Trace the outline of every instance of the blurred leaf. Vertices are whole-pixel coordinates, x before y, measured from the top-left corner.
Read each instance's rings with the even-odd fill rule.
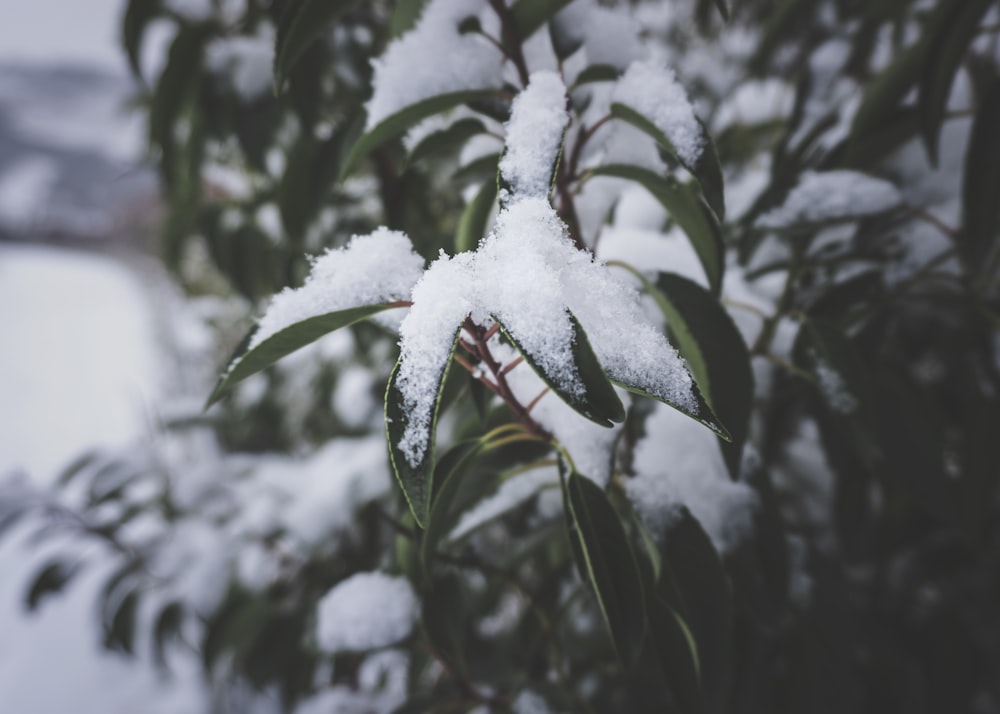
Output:
[[[619,77],[621,73],[614,65],[597,64],[588,66],[578,74],[569,90],[571,92],[575,89],[583,85],[591,83],[616,81]]]
[[[969,48],[976,35],[980,21],[994,0],[964,0],[958,3],[951,0],[941,0],[933,18],[928,21],[929,42],[923,65],[918,97],[922,135],[932,164],[936,165],[938,160],[938,139],[951,89],[954,79]]]
[[[650,170],[636,166],[621,164],[612,164],[596,167],[591,174],[617,177],[635,181],[641,185],[657,199],[687,236],[699,259],[714,293],[720,293],[724,266],[724,249],[721,228],[714,212],[696,192],[672,176],[661,176]]]
[[[403,34],[413,28],[422,12],[427,0],[395,0],[390,18],[388,30],[390,39],[395,39]]]
[[[460,147],[473,137],[486,131],[483,122],[477,118],[465,118],[459,120],[442,130],[431,133],[420,141],[409,153],[405,164],[410,166],[422,160],[457,152]]]
[[[169,640],[180,640],[184,611],[183,606],[178,602],[171,602],[157,614],[153,630],[152,652],[154,662],[158,667],[163,668],[167,667],[166,650]]]
[[[648,604],[649,626],[649,638],[663,674],[664,680],[681,714],[701,714],[705,711],[699,678],[698,650],[693,636],[682,615],[661,598],[651,593]]]
[[[668,138],[652,121],[627,105],[615,102],[611,104],[610,112],[611,116],[631,124],[655,140],[662,150],[666,151],[674,160],[690,172],[698,182],[708,206],[713,210],[719,221],[725,220],[725,207],[722,171],[714,144],[703,122],[699,118],[700,137],[703,147],[695,163],[691,164],[681,158]]]
[[[665,316],[675,346],[687,362],[694,378],[711,407],[728,429],[732,442],[719,444],[732,477],[738,477],[753,403],[754,379],[749,351],[732,319],[716,298],[696,283],[673,273],[660,273],[650,293]]]
[[[280,92],[290,71],[308,48],[314,42],[339,18],[358,4],[358,0],[292,0],[284,10],[277,28],[273,69],[275,93]]]
[[[139,590],[133,588],[120,601],[114,610],[110,620],[106,625],[104,637],[104,646],[108,649],[133,654],[135,641],[136,619],[140,594]]]
[[[455,252],[475,251],[485,234],[491,212],[494,206],[497,193],[497,185],[495,181],[485,181],[473,199],[465,207],[460,217],[456,231],[455,244]]]
[[[60,593],[73,577],[81,569],[82,561],[70,562],[60,559],[52,561],[40,570],[33,578],[25,596],[25,606],[29,612],[36,610],[44,599],[51,595]]]
[[[397,305],[388,303],[345,309],[311,317],[286,327],[263,341],[251,350],[246,350],[257,327],[243,340],[227,370],[220,379],[207,402],[206,407],[218,401],[225,392],[244,379],[270,366],[283,357],[311,343],[334,330],[351,325]]]
[[[545,372],[534,355],[530,354],[522,345],[515,335],[494,315],[493,319],[500,325],[501,332],[514,346],[541,379],[569,406],[583,416],[602,426],[609,427],[625,419],[625,410],[591,347],[586,334],[576,317],[568,313],[572,328],[572,349],[574,364],[584,387],[584,393],[578,396],[565,391],[556,377]]]
[[[498,94],[499,89],[485,89],[483,90],[466,90],[438,95],[409,106],[391,115],[362,135],[352,148],[340,171],[341,180],[356,167],[359,161],[383,143],[402,134],[426,118],[463,104],[492,97]]]
[[[162,0],[129,0],[122,21],[122,44],[126,52],[130,68],[134,77],[142,80],[142,70],[140,60],[140,54],[143,37],[148,26],[160,13],[162,9]]]
[[[515,0],[509,10],[511,19],[517,31],[517,39],[522,42],[528,39],[565,6],[569,4],[571,0]]]
[[[496,188],[498,184],[498,169],[500,154],[490,154],[473,159],[466,164],[458,168],[452,175],[452,180],[457,183],[462,184],[486,182],[492,182]]]
[[[460,326],[456,331],[448,358],[441,366],[437,382],[435,400],[422,457],[417,464],[411,464],[406,454],[399,446],[411,416],[404,408],[402,395],[397,384],[400,362],[396,363],[389,380],[385,398],[385,418],[388,443],[393,470],[415,520],[422,529],[426,526],[429,516],[433,490],[435,434],[443,387],[461,331]]]
[[[994,68],[976,65],[979,71],[973,73],[977,104],[965,158],[962,194],[962,225],[960,249],[966,264],[974,273],[990,266],[988,259],[997,249],[997,237],[1000,230],[1000,140],[1000,76]]]
[[[570,507],[568,515],[572,520],[587,570],[588,579],[596,594],[601,611],[612,638],[616,653],[625,667],[632,667],[638,661],[645,633],[645,610],[642,583],[632,549],[621,521],[603,490],[592,481],[572,471],[566,481]]]

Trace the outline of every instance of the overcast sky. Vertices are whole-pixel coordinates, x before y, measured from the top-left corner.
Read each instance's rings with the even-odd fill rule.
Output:
[[[5,0],[0,23],[0,62],[29,62],[33,64],[82,64],[107,70],[125,72],[125,64],[118,43],[119,31],[118,26],[124,0]]]

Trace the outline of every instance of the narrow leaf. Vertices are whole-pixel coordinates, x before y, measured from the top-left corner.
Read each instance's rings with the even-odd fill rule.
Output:
[[[602,426],[610,427],[615,423],[623,421],[625,417],[625,409],[613,388],[610,381],[593,351],[586,334],[576,317],[568,313],[572,325],[573,335],[572,351],[575,367],[584,386],[584,395],[578,396],[566,392],[557,379],[545,372],[534,355],[530,354],[500,320],[494,317],[504,335],[524,357],[541,379],[568,405],[583,416]]]
[[[311,343],[330,332],[351,325],[397,305],[389,304],[378,304],[336,311],[312,317],[292,325],[272,335],[251,350],[246,349],[252,339],[253,331],[244,338],[227,371],[223,374],[208,400],[206,407],[218,401],[225,392],[244,379],[268,367],[283,357]]]
[[[25,597],[25,606],[30,611],[35,611],[46,597],[61,592],[71,579],[80,569],[80,563],[73,564],[62,560],[55,560],[47,565],[38,572],[28,590]]]
[[[497,95],[499,90],[493,89],[467,90],[438,95],[409,106],[385,119],[362,136],[352,148],[341,170],[341,179],[352,171],[361,159],[383,143],[402,134],[413,126],[428,117],[469,102],[491,98]]]
[[[455,252],[474,251],[485,234],[491,211],[495,203],[497,192],[497,185],[495,181],[486,181],[469,204],[464,209],[460,217],[456,231],[455,242]]]
[[[458,121],[443,130],[431,133],[419,142],[408,155],[406,162],[408,166],[428,158],[453,153],[472,137],[485,132],[484,122],[476,118],[466,118]]]
[[[592,481],[574,472],[569,475],[567,486],[570,507],[569,515],[574,524],[586,567],[589,581],[594,590],[618,657],[627,668],[637,663],[642,648],[645,626],[645,612],[643,586],[635,556],[620,519],[603,490]]]
[[[277,28],[275,47],[275,57],[273,67],[275,94],[281,90],[290,71],[314,41],[318,39],[337,19],[358,4],[358,0],[292,0],[283,14]]]
[[[452,506],[463,475],[482,452],[484,444],[481,440],[460,443],[449,450],[434,466],[434,477],[432,481],[432,501],[421,547],[421,556],[425,572],[429,572],[438,543],[451,529],[454,524],[455,516],[452,512]]]
[[[399,446],[405,432],[410,416],[404,408],[403,396],[397,384],[398,375],[401,361],[397,361],[388,382],[385,400],[385,419],[390,458],[395,475],[417,524],[423,529],[427,524],[432,500],[434,472],[433,468],[436,427],[443,389],[461,329],[456,330],[449,357],[441,367],[437,382],[435,402],[422,458],[417,464],[411,465],[406,454]]]
[[[143,37],[148,26],[161,11],[161,0],[129,0],[122,22],[122,44],[126,52],[130,68],[134,77],[141,79],[141,71],[140,54]]]
[[[673,145],[663,132],[651,121],[629,106],[617,102],[611,104],[610,115],[631,124],[654,139],[663,151],[692,174],[698,182],[707,203],[721,222],[725,217],[725,208],[722,172],[716,149],[703,122],[699,118],[700,136],[703,146],[696,162],[692,164],[681,159]]]
[[[510,16],[517,32],[517,39],[522,42],[530,37],[572,0],[516,0],[510,8]]]
[[[590,83],[614,81],[618,79],[621,73],[615,66],[604,64],[589,65],[577,75],[569,91],[571,92],[582,85]]]
[[[591,174],[619,177],[637,182],[656,198],[686,234],[700,261],[713,292],[718,294],[721,288],[724,265],[724,249],[721,229],[715,214],[702,199],[689,187],[671,176],[661,176],[650,170],[636,166],[621,164],[612,164],[598,167]]]
[[[1000,229],[1000,138],[1000,77],[995,70],[983,68],[983,76],[976,75],[976,96],[978,102],[969,140],[964,167],[962,202],[962,212],[961,251],[967,265],[978,273],[988,266],[991,249],[995,250],[997,235]]]

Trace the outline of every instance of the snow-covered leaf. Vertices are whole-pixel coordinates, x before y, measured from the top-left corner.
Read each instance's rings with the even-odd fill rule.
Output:
[[[290,71],[312,43],[322,36],[333,22],[358,4],[358,0],[299,0],[287,4],[279,22],[276,35],[273,72],[275,91],[280,91]]]
[[[601,175],[625,178],[639,183],[657,199],[688,237],[703,267],[709,284],[716,294],[721,288],[724,266],[722,233],[716,216],[700,196],[689,187],[671,176],[661,176],[646,168],[623,164],[611,164],[596,167],[590,175]]]
[[[452,92],[431,97],[408,106],[387,117],[366,132],[352,148],[341,170],[341,178],[350,173],[357,165],[359,161],[376,148],[387,141],[400,135],[423,120],[431,116],[470,102],[490,98],[499,94],[497,89],[478,89]]]
[[[571,533],[576,535],[586,569],[587,577],[596,594],[603,617],[608,628],[618,657],[626,667],[632,667],[637,661],[642,649],[646,623],[643,586],[635,556],[622,523],[603,490],[584,476],[571,472],[567,478],[566,493],[568,500],[567,517],[572,520]]]
[[[495,317],[503,333],[518,350],[541,378],[563,401],[581,415],[602,426],[608,427],[625,419],[625,410],[593,350],[586,334],[576,317],[567,312],[571,327],[571,350],[573,365],[583,386],[582,390],[568,390],[564,376],[550,372],[545,361],[524,346],[516,334],[512,334],[502,321]]]

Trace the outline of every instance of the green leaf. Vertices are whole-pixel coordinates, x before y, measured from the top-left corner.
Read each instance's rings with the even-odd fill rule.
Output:
[[[246,350],[255,331],[250,332],[240,344],[228,370],[224,373],[207,401],[206,408],[220,399],[225,392],[244,379],[268,367],[281,358],[311,343],[330,332],[353,324],[388,309],[399,306],[392,304],[378,304],[336,311],[308,318],[283,329],[266,339],[251,350]]]
[[[692,389],[696,403],[695,410],[690,410],[672,401],[663,395],[653,393],[641,387],[616,380],[610,380],[614,383],[632,393],[659,401],[674,408],[709,428],[721,438],[727,441],[731,441],[732,437],[727,429],[715,415],[712,409],[703,398],[696,384],[692,384]]]
[[[275,93],[280,92],[290,71],[314,41],[321,37],[328,27],[340,17],[358,4],[358,0],[292,0],[282,15],[277,28],[273,69]]]
[[[452,181],[459,184],[479,183],[485,181],[492,182],[496,188],[498,184],[498,169],[500,153],[486,155],[473,159],[468,163],[458,168],[451,176]]]
[[[960,250],[967,266],[974,272],[979,272],[988,267],[991,252],[996,250],[997,235],[1000,229],[1000,132],[1000,75],[991,68],[983,68],[980,72],[974,73],[977,103],[965,159],[962,195],[962,224]]]
[[[402,134],[424,119],[466,103],[495,97],[499,93],[499,89],[481,89],[479,90],[466,90],[438,95],[409,106],[389,116],[363,135],[352,148],[340,172],[341,180],[353,170],[361,159],[383,143]]]
[[[454,526],[456,518],[452,512],[452,505],[464,474],[482,452],[484,445],[481,439],[458,444],[447,452],[434,466],[434,476],[432,480],[432,501],[427,522],[423,536],[421,555],[425,572],[429,572],[438,543]]]
[[[661,273],[657,278],[654,290],[650,293],[665,316],[675,346],[687,362],[695,380],[712,409],[727,427],[732,438],[731,444],[720,443],[724,458],[734,478],[738,476],[753,403],[754,381],[749,350],[729,314],[714,296],[697,284],[676,274]]]
[[[121,40],[127,56],[130,68],[134,77],[141,79],[141,71],[140,52],[143,37],[147,28],[161,11],[162,7],[162,0],[129,0],[122,22],[122,35]]]
[[[81,568],[81,562],[72,563],[58,559],[51,562],[40,570],[33,579],[25,597],[25,607],[30,611],[36,610],[44,599],[49,596],[61,592],[73,577]]]
[[[924,58],[923,71],[918,94],[918,106],[920,111],[922,135],[932,164],[936,165],[938,157],[938,139],[952,85],[963,59],[976,36],[979,23],[994,0],[964,0],[960,2],[946,0],[938,5],[948,12],[943,18],[928,22],[927,31],[934,33],[930,36],[927,54]],[[937,9],[935,15],[942,11]]]
[[[480,240],[484,237],[491,212],[495,202],[497,193],[497,185],[495,181],[486,181],[473,199],[464,209],[460,217],[456,231],[455,242],[456,253],[476,250]]]
[[[517,39],[523,42],[537,31],[572,0],[516,0],[510,8],[510,16],[517,32]]]
[[[484,124],[479,118],[465,118],[457,121],[445,129],[432,133],[420,141],[409,154],[405,162],[409,166],[427,158],[456,152],[463,144],[471,138],[486,131]]]
[[[563,390],[558,380],[544,371],[534,356],[525,349],[515,335],[494,315],[493,319],[500,325],[501,332],[511,342],[541,379],[569,406],[583,416],[602,426],[610,427],[615,423],[623,421],[625,417],[625,409],[614,390],[608,377],[593,351],[586,334],[576,317],[567,311],[573,330],[572,346],[573,360],[580,378],[584,386],[584,394],[578,397]]]
[[[636,166],[620,164],[612,164],[595,168],[591,175],[600,175],[624,178],[639,183],[657,199],[686,234],[700,261],[713,292],[720,293],[724,267],[724,248],[721,229],[715,214],[696,192],[672,176],[661,176],[650,170]]]
[[[697,645],[688,625],[681,614],[669,604],[650,591],[647,600],[647,610],[649,621],[649,638],[664,676],[664,680],[681,714],[701,714],[705,711],[699,679],[699,665]]]
[[[655,124],[640,113],[627,105],[615,102],[611,104],[610,112],[611,116],[631,124],[655,140],[660,147],[676,161],[693,175],[699,184],[708,206],[713,210],[720,221],[725,220],[725,207],[723,181],[721,167],[714,144],[703,122],[699,118],[700,137],[703,143],[703,148],[696,162],[692,164],[681,159],[675,148],[666,136]]]
[[[167,667],[166,649],[170,640],[180,640],[180,631],[183,624],[184,608],[179,602],[172,602],[162,609],[156,619],[153,632],[152,651],[154,663],[161,668]]]
[[[397,381],[401,360],[397,362],[391,374],[387,387],[385,401],[385,419],[390,458],[394,473],[413,516],[419,526],[424,529],[428,521],[432,500],[434,471],[433,469],[436,427],[443,388],[461,330],[461,326],[456,331],[447,360],[441,365],[437,383],[435,401],[422,459],[412,466],[399,446],[410,418],[403,405],[403,397],[397,385]]]
[[[842,416],[868,416],[871,402],[871,387],[864,364],[855,347],[836,323],[820,318],[810,318],[803,323],[795,346],[797,361],[816,375],[816,382],[823,400],[833,413]]]
[[[408,31],[415,25],[425,6],[427,0],[396,0],[390,17],[388,30],[390,38],[394,39]]]
[[[582,85],[590,83],[614,81],[618,79],[621,73],[615,66],[604,64],[589,65],[577,75],[572,86],[568,89],[571,92]]]
[[[645,626],[645,612],[643,586],[635,556],[621,521],[603,490],[592,481],[572,471],[568,477],[567,490],[569,505],[568,515],[572,520],[571,532],[576,534],[586,567],[588,579],[595,592],[603,617],[611,635],[615,650],[621,662],[628,668],[637,662],[642,649]]]

